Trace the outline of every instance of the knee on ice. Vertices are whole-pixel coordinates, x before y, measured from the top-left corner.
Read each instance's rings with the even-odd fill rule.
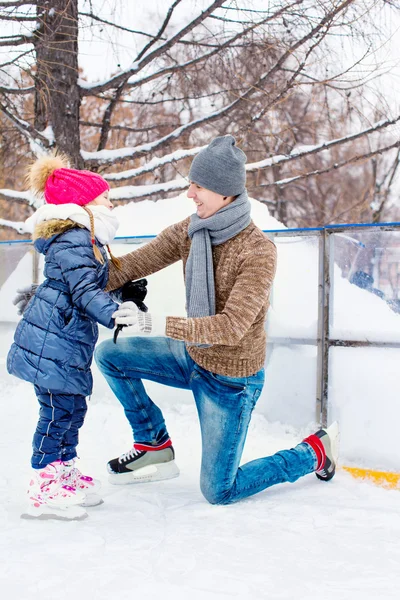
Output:
[[[201,481],[200,488],[201,486],[201,491],[204,497],[210,504],[215,505],[225,505],[230,503],[230,490],[225,491],[220,489],[206,481]]]

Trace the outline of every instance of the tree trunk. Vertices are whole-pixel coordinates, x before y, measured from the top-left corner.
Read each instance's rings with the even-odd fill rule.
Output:
[[[80,153],[79,116],[81,100],[78,85],[78,0],[50,0],[45,2],[43,7],[37,6],[38,21],[42,24],[36,33],[35,47],[37,60],[37,70],[35,78],[35,127],[42,132],[48,125],[52,127],[56,147],[67,154],[71,159],[74,166],[80,168],[84,165]]]

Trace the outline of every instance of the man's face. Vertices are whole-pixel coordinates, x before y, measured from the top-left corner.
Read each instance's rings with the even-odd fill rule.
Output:
[[[225,200],[223,196],[219,194],[202,187],[191,181],[187,194],[188,198],[193,199],[196,205],[198,218],[207,218],[212,216],[219,210],[228,204],[232,200],[229,198]]]

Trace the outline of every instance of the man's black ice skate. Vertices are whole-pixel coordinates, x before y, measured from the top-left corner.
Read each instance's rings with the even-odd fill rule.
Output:
[[[319,430],[319,431],[305,439],[304,441],[312,447],[318,458],[319,462],[315,473],[318,479],[325,481],[328,481],[334,477],[338,460],[339,448],[339,430],[338,423],[334,421],[328,428]]]
[[[118,457],[109,461],[107,467],[109,474],[109,481],[113,484],[121,484],[138,483],[156,481],[173,478],[179,476],[179,470],[174,460],[175,454],[170,440],[164,443],[154,446],[147,444],[135,443],[132,449]]]

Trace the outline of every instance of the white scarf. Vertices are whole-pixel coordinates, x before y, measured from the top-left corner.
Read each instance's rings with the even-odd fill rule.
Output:
[[[80,206],[75,204],[69,203],[60,205],[46,204],[42,206],[32,215],[25,222],[27,232],[33,233],[35,226],[45,221],[56,219],[64,220],[69,219],[85,227],[90,231],[90,221],[88,213]],[[94,219],[94,224],[95,236],[102,245],[110,244],[114,238],[119,226],[119,222],[115,214],[106,207],[101,205],[91,205],[88,209],[92,212]]]

